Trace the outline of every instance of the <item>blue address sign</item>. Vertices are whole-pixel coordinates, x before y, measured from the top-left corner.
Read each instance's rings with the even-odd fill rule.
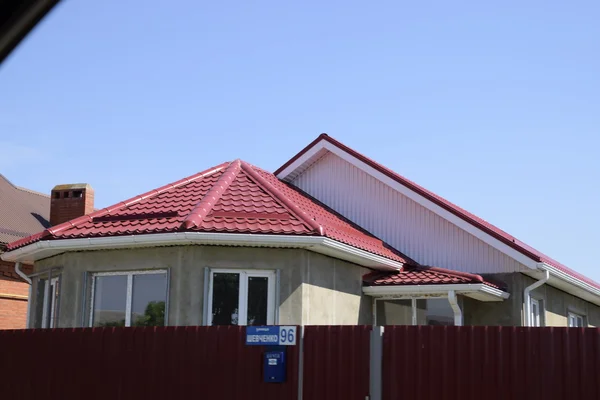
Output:
[[[246,329],[246,345],[274,346],[281,345],[296,345],[296,326],[248,326]]]

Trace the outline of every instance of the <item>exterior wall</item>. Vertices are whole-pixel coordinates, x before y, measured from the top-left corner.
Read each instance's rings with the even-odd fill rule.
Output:
[[[28,298],[29,285],[18,277],[14,269],[14,263],[5,262],[0,260],[0,329],[22,329],[26,328],[27,303]],[[23,271],[30,274],[30,267],[24,266]]]
[[[588,327],[600,327],[600,307],[549,285],[545,284],[538,288],[531,293],[532,297],[541,300],[544,311],[543,319],[545,326],[568,326],[568,313],[571,312],[584,316]],[[535,280],[525,275],[521,275],[524,282],[524,287],[533,284]]]
[[[221,269],[243,269],[280,270],[279,291],[279,324],[370,324],[370,299],[362,295],[362,275],[368,271],[356,265],[304,250],[206,246],[179,246],[138,249],[65,253],[35,263],[35,272],[62,267],[58,322],[58,327],[79,327],[90,312],[87,303],[90,295],[89,284],[84,281],[85,272],[130,271],[144,269],[170,269],[168,320],[168,325],[201,325],[203,320],[205,268]],[[36,299],[34,294],[31,319],[35,319]],[[33,294],[36,288],[34,283]]]
[[[368,270],[346,262],[319,254],[305,251],[308,261],[304,278],[303,293],[303,315],[302,320],[304,325],[347,325],[370,324],[372,316],[371,298],[362,294],[362,275],[367,274]]]
[[[423,265],[432,265],[466,272],[489,273],[497,273],[521,271],[525,268],[520,263],[410,199],[368,174],[332,153],[328,153],[292,181],[293,184],[361,226]]]
[[[536,281],[532,278],[520,273],[498,274],[485,277],[495,282],[502,282],[506,284],[510,293],[510,298],[502,302],[482,302],[471,299],[465,297],[463,311],[465,318],[465,325],[490,325],[523,326],[524,299],[523,293],[525,288]],[[544,311],[542,318],[544,326],[550,326],[563,327],[568,326],[568,313],[573,312],[586,317],[588,326],[600,326],[600,307],[576,297],[549,285],[545,284],[532,292],[532,297],[541,300]]]
[[[479,326],[523,326],[523,291],[527,285],[524,280],[525,275],[518,273],[512,273],[508,274],[501,274],[485,275],[485,278],[494,282],[504,284],[510,294],[509,298],[501,302],[484,302],[473,299],[467,297],[463,297],[463,313],[464,325]]]

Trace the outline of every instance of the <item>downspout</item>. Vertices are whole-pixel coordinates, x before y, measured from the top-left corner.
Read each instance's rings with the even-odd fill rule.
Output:
[[[29,286],[28,293],[27,305],[26,318],[26,329],[29,329],[30,325],[30,311],[31,305],[32,285],[32,281],[21,269],[21,262],[16,262],[15,265],[15,271],[19,277],[20,277],[27,282]]]
[[[537,268],[540,269],[544,272],[544,277],[536,282],[529,286],[524,289],[525,314],[524,322],[525,320],[525,326],[529,327],[532,325],[531,314],[531,297],[530,292],[546,283],[549,280],[550,276],[549,270],[539,267]]]
[[[457,326],[462,326],[463,324],[462,311],[460,308],[456,294],[454,290],[450,290],[448,293],[448,300],[452,309],[454,312],[454,325]]]

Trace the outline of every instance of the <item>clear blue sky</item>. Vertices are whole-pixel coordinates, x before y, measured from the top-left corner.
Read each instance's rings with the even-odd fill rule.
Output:
[[[599,282],[600,211],[600,3],[596,1],[511,1],[493,2],[471,1],[375,2],[323,1],[200,2],[114,1],[63,1],[0,67],[0,170],[16,184],[47,193],[57,183],[88,182],[96,189],[96,207],[103,207],[225,161],[239,157],[269,170],[274,170],[323,131],[487,220]]]

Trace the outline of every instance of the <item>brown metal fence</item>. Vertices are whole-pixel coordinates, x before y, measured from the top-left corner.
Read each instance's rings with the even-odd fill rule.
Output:
[[[58,399],[62,400],[125,399],[255,399],[268,400],[295,399],[297,395],[298,357],[298,346],[290,346],[287,352],[288,361],[287,382],[280,384],[263,383],[261,347],[245,345],[245,329],[241,327],[169,327],[165,328],[125,328],[0,331],[0,373],[3,378],[0,384],[0,399]]]
[[[364,400],[369,394],[370,351],[369,347],[371,330],[371,326],[306,326],[305,330],[304,339],[303,399],[320,400]]]
[[[474,399],[517,400],[600,399],[600,329],[483,327],[427,327],[409,326],[385,327],[382,337],[379,329],[363,326],[311,326],[304,329],[304,339],[299,339],[299,345],[287,347],[287,381],[283,383],[264,383],[262,374],[263,348],[259,346],[245,346],[245,327],[118,328],[0,331],[0,399],[190,399],[297,399],[299,374],[302,380],[302,400],[364,400],[368,394],[370,400],[377,400],[380,386],[383,400]]]
[[[459,399],[464,400],[485,398],[491,400],[518,399],[539,400],[570,399],[600,399],[600,329],[564,328],[478,327],[461,327],[395,326],[385,328],[383,339],[383,399]]]

